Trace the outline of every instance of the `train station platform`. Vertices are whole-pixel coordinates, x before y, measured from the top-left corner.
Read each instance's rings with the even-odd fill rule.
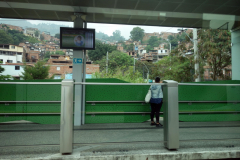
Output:
[[[59,146],[60,142],[60,125],[48,125],[36,124],[24,121],[19,121],[11,123],[0,123],[0,159],[55,159],[104,160],[150,160],[161,159],[165,160],[196,159],[240,159],[240,122],[180,122],[179,133],[180,145],[178,150],[169,150],[164,147],[163,134],[163,127],[159,127],[151,126],[149,121],[141,123],[122,123],[100,124],[87,124],[74,128],[74,149],[72,154],[66,155],[61,155]]]

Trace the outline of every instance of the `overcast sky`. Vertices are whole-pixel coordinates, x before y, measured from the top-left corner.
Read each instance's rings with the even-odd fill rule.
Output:
[[[121,35],[125,37],[125,39],[129,39],[130,34],[131,30],[135,27],[140,27],[145,30],[146,33],[161,32],[170,32],[177,33],[177,29],[179,28],[171,27],[158,27],[144,26],[128,25],[110,24],[92,23],[88,23],[87,28],[91,28],[95,29],[98,33],[100,31],[110,36],[112,35],[112,34],[115,30],[119,30],[121,31]],[[64,22],[48,21],[32,20],[28,20],[29,22],[34,24],[45,23],[52,23],[62,25],[66,25],[72,27],[73,25],[73,23],[71,22]]]

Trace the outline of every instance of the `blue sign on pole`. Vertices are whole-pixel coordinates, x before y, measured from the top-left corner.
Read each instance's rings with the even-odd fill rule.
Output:
[[[73,64],[79,65],[82,64],[82,58],[74,58],[73,60]]]

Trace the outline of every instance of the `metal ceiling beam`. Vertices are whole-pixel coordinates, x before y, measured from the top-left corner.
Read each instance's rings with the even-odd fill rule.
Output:
[[[139,1],[140,0],[138,0],[134,8],[135,11],[138,6],[139,2]],[[129,24],[132,17],[132,16],[131,14],[128,20],[127,24]]]
[[[184,0],[172,11],[174,12],[182,5],[184,5],[182,4],[186,1]]]
[[[5,1],[5,2],[9,8],[11,8],[20,18],[24,18],[12,7],[9,3],[10,2],[6,2],[6,0]],[[1,6],[1,5],[0,4],[0,6]]]
[[[36,14],[39,19],[41,19],[41,18],[37,12],[36,11],[35,9],[34,12]],[[28,3],[30,2],[28,0],[24,0]]]
[[[95,13],[93,13],[93,22],[95,22]],[[93,0],[93,7],[95,7],[95,0]]]
[[[54,11],[54,13],[58,20],[60,20],[60,19],[56,11]],[[51,4],[52,4],[51,0],[48,0],[50,5]]]
[[[118,1],[119,0],[115,0],[114,7],[115,9]],[[113,22],[114,14],[113,14],[111,18],[111,22]]]
[[[144,16],[157,17],[160,15],[164,15],[164,17],[175,18],[185,18],[198,19],[202,19],[202,14],[200,13],[193,13],[173,12],[167,12],[151,11],[139,10],[123,9],[105,8],[93,7],[89,7],[69,6],[62,5],[46,4],[34,4],[22,3],[12,2],[8,2],[11,6],[11,7],[5,4],[7,3],[5,2],[0,1],[0,6],[4,6],[4,8],[8,8],[23,9],[42,10],[49,11],[71,12],[76,13],[74,12],[89,13],[93,13],[110,14],[121,15]],[[96,0],[92,1],[95,2],[95,1]]]
[[[66,5],[43,4],[27,3],[12,2],[0,1],[0,9],[3,8],[22,9],[26,9],[33,10],[38,16],[38,18],[40,18],[44,19],[46,17],[40,17],[37,13],[38,9],[40,11],[49,11],[74,13],[77,12],[85,13],[85,14],[89,13],[93,14],[93,21],[91,22],[96,22],[95,17],[95,13],[98,14],[109,15],[109,17],[112,15],[127,16],[131,15],[132,16],[128,19],[128,23],[131,24],[130,21],[133,16],[137,16],[141,18],[142,22],[143,21],[145,20],[144,24],[147,24],[148,19],[158,19],[163,20],[161,24],[158,25],[160,25],[164,24],[165,20],[168,18],[182,18],[189,19],[187,18],[198,20],[202,20],[203,18],[203,14],[201,13],[194,13],[172,12],[162,12],[151,10],[148,11],[144,10],[121,9],[113,8],[105,8],[95,7],[95,0],[93,0],[93,7],[86,7]],[[202,6],[207,3],[207,0],[206,0],[199,6]],[[136,9],[138,7],[139,1],[138,1],[135,6],[134,8]],[[240,16],[236,16],[236,20],[240,20]],[[159,1],[158,6],[163,2],[164,1]],[[106,23],[110,23],[111,18],[108,22],[107,20]],[[60,20],[57,18],[51,20]],[[25,18],[23,17],[17,13],[20,16],[18,17]],[[115,6],[117,4],[116,0],[115,2]],[[157,6],[154,8],[157,9]],[[211,16],[209,17],[213,17],[215,16]],[[210,20],[212,19],[207,19]],[[157,25],[158,21],[156,24]]]
[[[197,9],[201,7],[209,1],[207,0],[205,0],[205,1],[201,3],[198,7],[193,10],[192,13],[194,13]]]
[[[228,14],[231,14],[239,10],[240,10],[240,7],[238,8],[235,10],[234,10],[230,13]]]
[[[190,28],[193,28],[195,25],[196,24],[200,22],[202,20],[198,20],[198,21],[190,26]]]
[[[164,0],[160,0],[156,7],[155,6],[154,11],[156,11],[156,10],[163,1]],[[147,17],[147,18],[143,24],[145,25],[149,19],[149,17]]]
[[[227,1],[220,6],[211,12],[213,13],[217,10],[226,5],[230,0],[225,0]]]

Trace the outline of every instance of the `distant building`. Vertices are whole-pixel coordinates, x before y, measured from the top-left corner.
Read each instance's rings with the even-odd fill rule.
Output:
[[[36,28],[26,28],[26,35],[40,39],[40,31]],[[39,32],[38,36],[34,33],[36,33],[37,30]]]
[[[36,62],[40,59],[39,58],[40,51],[37,51],[31,50],[27,53],[26,54],[26,62]]]
[[[42,32],[42,34],[41,34],[44,38],[44,40],[49,41],[51,41],[52,37],[51,38],[50,32]]]
[[[46,66],[50,66],[49,75],[50,78],[53,74],[54,75],[54,79],[65,79],[67,75],[69,78],[69,74],[72,74],[72,70],[73,66],[72,65],[72,61],[68,61],[70,62],[67,64],[58,63],[46,64]],[[10,63],[12,64],[8,64],[0,65],[6,70],[2,73],[0,74],[5,75],[10,75],[14,78],[16,79],[20,79],[20,77],[24,71],[23,68],[24,64],[22,63]],[[86,64],[86,74],[89,76],[94,73],[98,71],[99,73],[99,65],[97,64]],[[35,64],[33,63],[27,63],[27,65],[29,65],[33,66]]]
[[[172,36],[176,37],[175,36],[179,34],[179,33],[165,32],[161,32],[161,38],[166,39],[168,39],[168,36],[172,35]]]
[[[9,75],[13,77],[10,79],[19,79],[20,81],[20,77],[22,74],[23,71],[24,73],[23,64],[24,63],[13,63],[9,64],[5,64],[0,66],[5,69],[1,74],[4,75]]]
[[[13,30],[17,30],[21,32],[24,32],[24,29],[22,27],[10,25],[8,24],[0,24],[0,29],[3,29],[4,30],[8,28],[8,29]]]
[[[23,59],[23,47],[14,45],[6,44],[0,44],[0,61],[4,62],[3,63],[3,64],[10,63],[21,63]]]

